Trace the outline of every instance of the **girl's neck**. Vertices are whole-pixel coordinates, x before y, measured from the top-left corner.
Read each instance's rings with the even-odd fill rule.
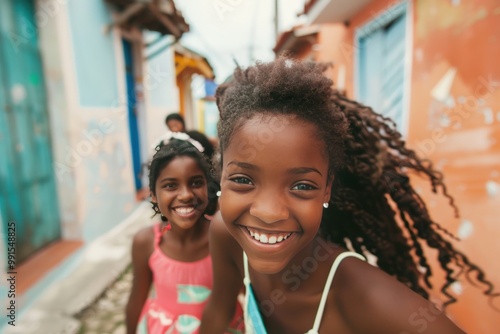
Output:
[[[168,233],[170,237],[177,240],[181,244],[185,244],[190,243],[199,239],[204,236],[208,229],[208,221],[203,217],[192,227],[188,229],[183,229],[174,224],[171,224],[171,227]]]
[[[309,287],[318,288],[323,287],[327,276],[334,259],[341,251],[340,247],[326,241],[322,238],[318,236],[289,262],[285,268],[279,273],[268,275],[269,282],[274,288],[292,290],[301,289]]]

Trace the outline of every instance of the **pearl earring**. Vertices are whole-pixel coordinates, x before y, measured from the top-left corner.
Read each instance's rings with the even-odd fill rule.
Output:
[[[325,209],[329,207],[329,203],[328,202],[324,202],[326,203],[323,203],[323,206]]]
[[[220,197],[221,195],[221,191],[217,191],[216,194],[217,197]]]

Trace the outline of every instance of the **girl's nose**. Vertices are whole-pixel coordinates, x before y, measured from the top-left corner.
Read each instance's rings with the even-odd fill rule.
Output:
[[[256,196],[255,200],[252,204],[250,208],[250,215],[254,216],[267,224],[272,224],[281,221],[289,219],[289,212],[288,207],[284,204],[282,199],[274,194],[270,194],[269,196]]]
[[[180,187],[179,192],[177,196],[179,200],[184,201],[189,201],[193,199],[194,197],[194,195],[192,191],[189,187],[185,186],[181,186],[183,187]]]

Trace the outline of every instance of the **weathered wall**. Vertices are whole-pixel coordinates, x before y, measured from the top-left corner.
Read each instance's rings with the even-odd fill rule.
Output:
[[[500,235],[499,217],[500,213],[500,65],[500,4],[494,0],[475,1],[471,0],[447,1],[416,0],[410,2],[409,48],[408,59],[411,65],[409,115],[407,131],[408,144],[424,157],[432,159],[438,169],[444,172],[446,185],[460,210],[460,218],[455,218],[453,211],[443,197],[432,194],[428,184],[415,178],[415,185],[427,202],[433,218],[463,240],[455,245],[486,272],[486,276],[500,290],[500,270],[496,257],[500,250],[498,239]],[[330,74],[334,81],[339,81],[338,69],[345,65],[347,96],[354,97],[355,58],[358,52],[354,38],[357,29],[385,14],[390,7],[398,2],[385,0],[373,1],[352,19],[348,26],[341,24],[326,25],[321,29],[320,43],[315,54],[317,60],[334,62],[335,68]],[[468,333],[495,333],[500,326],[500,316],[488,303],[487,299],[475,288],[464,282],[453,287],[460,301],[448,309],[450,314]],[[500,309],[500,297],[492,302]],[[435,280],[435,286],[440,286],[442,277]]]
[[[428,1],[416,1],[414,8],[414,37],[409,142],[420,154],[433,160],[444,173],[449,192],[453,195],[460,210],[461,219],[453,219],[451,211],[442,199],[429,202],[434,218],[464,240],[456,245],[487,272],[487,277],[500,289],[500,268],[498,262],[500,227],[498,220],[500,208],[500,67],[497,62],[500,57],[500,6],[496,0],[475,1],[469,0],[450,2]],[[468,284],[462,284],[459,304],[450,308],[451,313],[469,333],[494,333],[500,326],[500,316],[488,305],[487,300]],[[500,307],[498,297],[494,305]],[[421,186],[423,191],[430,188]]]
[[[54,151],[54,166],[61,205],[61,222],[64,239],[79,239],[87,241],[94,239],[120,222],[136,207],[126,106],[124,63],[120,37],[115,29],[106,34],[103,28],[113,20],[104,3],[98,0],[87,1],[83,4],[77,1],[65,2],[47,0],[38,2],[38,11],[46,13],[47,19],[40,26],[42,60],[47,73],[46,83]]]
[[[75,178],[75,170],[69,167],[64,158],[68,151],[66,144],[70,139],[68,129],[71,115],[68,111],[68,105],[67,92],[64,71],[64,61],[62,53],[61,32],[60,26],[65,18],[65,7],[56,1],[48,0],[42,0],[37,2],[37,13],[41,18],[38,23],[40,47],[45,77],[45,83],[50,121],[52,146],[54,153],[54,168],[59,202],[62,238],[67,239],[79,239],[81,235],[81,228],[77,218],[77,196]]]

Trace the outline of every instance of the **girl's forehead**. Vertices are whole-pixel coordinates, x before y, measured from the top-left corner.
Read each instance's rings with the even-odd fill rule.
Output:
[[[176,156],[168,163],[162,168],[162,171],[169,170],[186,169],[184,168],[197,169],[202,170],[202,167],[196,159],[192,157],[188,156]]]
[[[247,120],[236,129],[232,135],[228,147],[223,151],[225,165],[227,158],[232,158],[248,162],[270,159],[275,162],[282,164],[286,161],[301,164],[310,159],[316,161],[326,161],[325,152],[325,144],[319,135],[317,127],[312,123],[293,116],[282,115],[269,116],[265,114],[255,116]],[[288,158],[292,155],[292,159]]]
[[[229,144],[237,137],[252,136],[257,142],[268,143],[272,142],[277,136],[297,135],[297,131],[302,137],[315,137],[319,140],[318,132],[316,126],[311,122],[301,119],[294,115],[284,115],[282,114],[274,115],[267,113],[259,113],[248,119],[241,120],[234,132]]]

